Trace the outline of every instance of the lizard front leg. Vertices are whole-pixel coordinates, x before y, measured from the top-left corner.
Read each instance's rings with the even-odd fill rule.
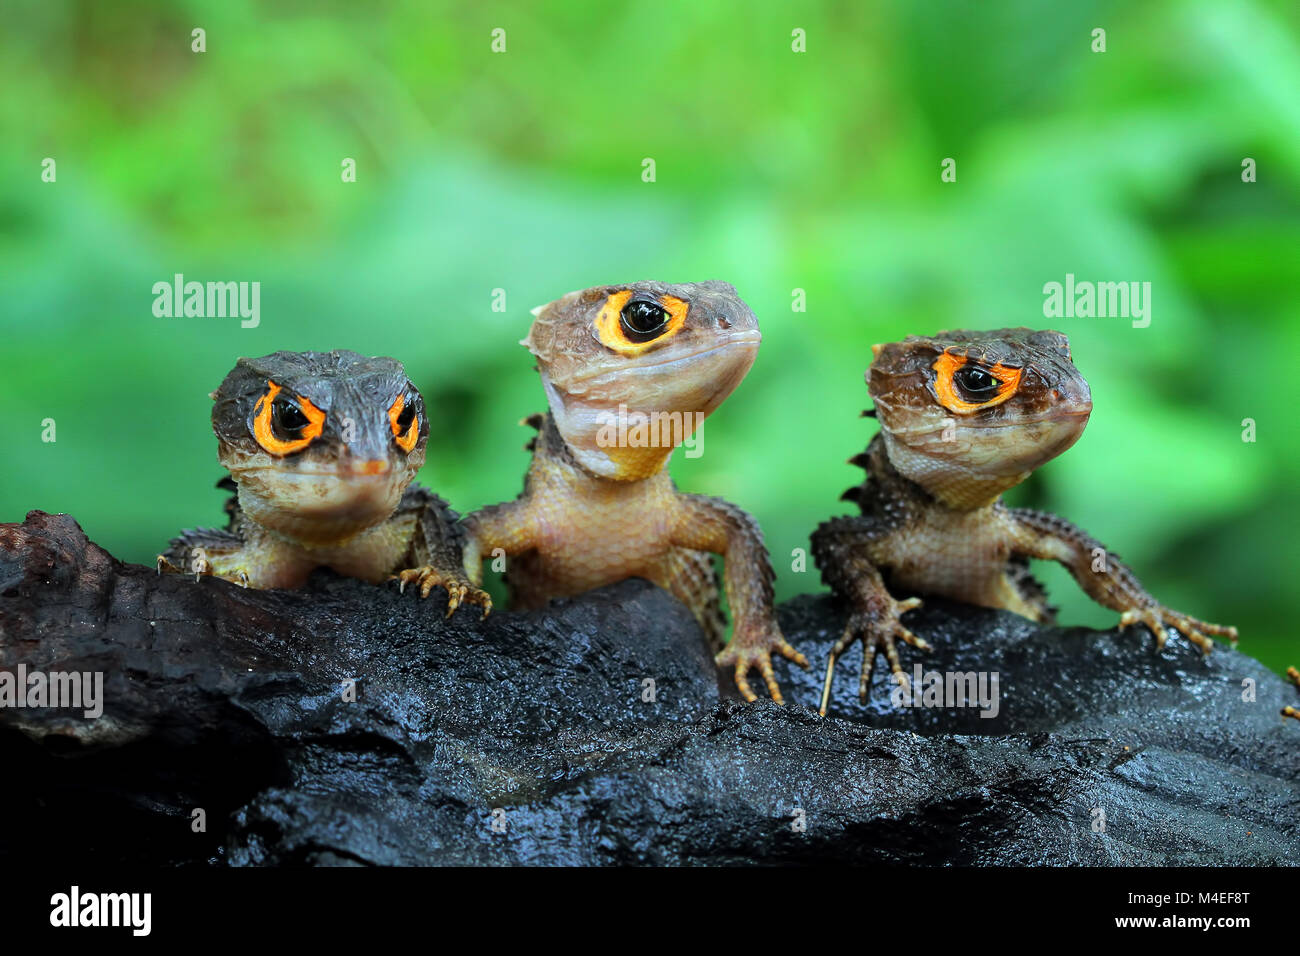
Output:
[[[482,617],[486,617],[492,609],[491,597],[466,572],[462,559],[464,533],[455,512],[437,495],[428,492],[413,530],[409,556],[415,566],[398,571],[392,578],[400,580],[402,592],[408,584],[419,585],[421,598],[426,598],[434,587],[442,587],[448,592],[447,617],[464,602],[482,606]]]
[[[830,652],[819,711],[824,717],[829,705],[835,666],[839,656],[860,638],[864,643],[864,653],[859,682],[859,699],[865,702],[877,653],[883,649],[891,671],[900,685],[908,682],[898,655],[896,637],[924,652],[930,646],[902,624],[900,615],[921,605],[921,599],[913,597],[899,602],[889,594],[879,571],[867,556],[871,533],[861,518],[843,517],[827,521],[817,528],[812,537],[813,553],[825,581],[851,608],[843,635]]]
[[[518,555],[537,547],[537,529],[530,513],[529,503],[527,498],[485,507],[464,517],[460,522],[460,529],[463,536],[463,569],[473,585],[481,585],[483,580],[483,559],[499,549],[507,558]]]
[[[275,587],[275,563],[267,549],[258,550],[237,533],[216,529],[200,528],[186,531],[171,541],[167,550],[156,557],[156,566],[159,573],[194,574],[196,582],[204,575],[218,577],[244,587]]]
[[[773,672],[771,654],[775,651],[804,667],[808,667],[807,659],[784,639],[776,619],[773,586],[774,575],[759,527],[748,513],[724,500],[700,495],[680,494],[671,531],[672,545],[722,555],[724,560],[724,588],[734,620],[732,641],[714,658],[719,666],[734,666],[734,679],[740,692],[750,703],[758,698],[747,681],[748,672],[758,668],[773,700],[780,705],[784,702]]]
[[[673,594],[689,608],[704,631],[712,652],[716,655],[726,644],[727,622],[721,608],[722,585],[713,563],[713,555],[707,552],[680,548],[670,548],[655,568],[647,570],[647,575],[658,585]]]
[[[1236,643],[1237,628],[1208,623],[1163,606],[1143,588],[1132,571],[1094,539],[1072,524],[1053,515],[1028,509],[1010,509],[1004,512],[1009,527],[1013,551],[1029,557],[1059,562],[1068,570],[1088,596],[1105,607],[1121,612],[1120,628],[1124,629],[1136,623],[1144,624],[1155,637],[1157,650],[1163,648],[1171,627],[1206,653],[1213,647],[1212,635],[1224,636]]]

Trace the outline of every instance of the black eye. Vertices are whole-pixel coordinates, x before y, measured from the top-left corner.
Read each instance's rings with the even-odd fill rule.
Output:
[[[277,398],[272,405],[272,425],[276,436],[286,440],[294,440],[300,438],[300,431],[308,425],[309,421],[300,408],[292,402],[283,398]]]
[[[665,330],[668,318],[666,310],[657,303],[643,300],[633,300],[624,305],[620,314],[622,329],[629,340],[636,342],[645,342],[657,337]]]
[[[957,370],[953,376],[953,380],[965,400],[973,402],[979,402],[988,400],[996,396],[998,389],[1003,383],[986,370],[976,365],[967,365]]]
[[[415,419],[416,413],[414,402],[407,402],[398,416],[397,423],[398,434],[401,435],[405,434]]]

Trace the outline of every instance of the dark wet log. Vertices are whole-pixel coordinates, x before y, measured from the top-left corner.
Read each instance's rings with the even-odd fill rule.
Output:
[[[988,864],[1300,863],[1300,809],[1293,792],[1300,766],[1300,727],[1277,714],[1295,690],[1244,654],[1220,646],[1208,660],[1177,640],[1157,655],[1148,634],[1043,628],[1010,614],[934,602],[908,618],[934,649],[905,659],[930,671],[998,674],[998,715],[983,717],[978,706],[895,709],[881,672],[868,707],[856,702],[858,650],[842,660],[831,718],[816,715],[822,664],[843,620],[827,597],[800,597],[781,608],[786,635],[816,664],[811,673],[782,665],[778,673],[791,705],[745,704],[723,696],[702,636],[684,606],[646,582],[629,581],[531,613],[443,616],[444,602],[320,573],[300,592],[253,591],[118,562],[86,539],[72,518],[33,512],[22,525],[0,525],[0,669],[103,674],[103,714],[94,719],[70,708],[0,706],[0,811],[11,824],[0,839],[0,860],[16,860],[36,851],[110,863],[718,863],[823,861]],[[206,832],[194,832],[194,810],[204,810]],[[1256,701],[1243,700],[1243,681],[1254,681]]]

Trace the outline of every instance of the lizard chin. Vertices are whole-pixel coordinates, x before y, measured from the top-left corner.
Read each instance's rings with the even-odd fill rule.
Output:
[[[660,472],[674,448],[691,439],[706,418],[727,398],[752,367],[760,340],[756,330],[738,335],[712,348],[643,365],[621,364],[615,369],[559,384],[544,367],[540,375],[556,427],[579,463],[590,472],[604,478],[635,481]]]
[[[985,506],[1022,481],[1038,467],[1070,448],[1082,434],[1091,411],[1090,405],[1045,415],[1031,421],[1010,419],[1000,424],[955,422],[947,416],[936,416],[930,427],[914,425],[905,431],[883,430],[886,452],[895,470],[947,505],[961,510]]]
[[[339,544],[384,521],[393,514],[414,474],[406,467],[390,468],[379,474],[359,474],[328,470],[293,471],[275,466],[231,471],[237,484],[239,504],[248,517],[270,530],[306,546],[330,546]]]

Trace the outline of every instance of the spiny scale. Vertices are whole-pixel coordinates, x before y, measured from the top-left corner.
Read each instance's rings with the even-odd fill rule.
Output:
[[[520,420],[519,425],[533,428],[540,433],[545,421],[545,416],[540,413],[534,413]],[[535,451],[537,446],[537,436],[533,436],[525,445],[523,449],[531,453]]]

